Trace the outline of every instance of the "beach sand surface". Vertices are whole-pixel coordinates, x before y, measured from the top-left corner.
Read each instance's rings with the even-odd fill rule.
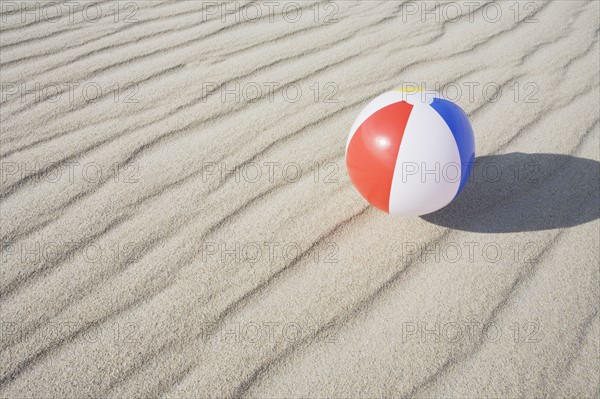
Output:
[[[416,2],[382,1],[294,2],[247,3],[141,1],[124,3],[103,1],[58,8],[46,2],[28,3],[33,15],[3,1],[0,30],[0,155],[1,159],[0,396],[4,398],[161,397],[175,398],[242,397],[593,398],[600,397],[600,214],[600,89],[600,2]],[[389,89],[414,84],[438,90],[468,113],[475,134],[477,162],[470,183],[451,205],[431,215],[405,219],[392,217],[370,206],[352,186],[343,161],[347,135],[359,111],[373,98]]]

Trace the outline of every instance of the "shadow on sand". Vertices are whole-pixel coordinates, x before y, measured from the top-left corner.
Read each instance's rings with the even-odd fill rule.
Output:
[[[555,154],[537,154],[511,153],[506,155],[485,156],[477,158],[469,181],[460,195],[448,206],[436,212],[422,216],[423,219],[437,225],[465,231],[488,233],[501,233],[546,230],[574,226],[597,219],[600,215],[600,163],[593,160]]]

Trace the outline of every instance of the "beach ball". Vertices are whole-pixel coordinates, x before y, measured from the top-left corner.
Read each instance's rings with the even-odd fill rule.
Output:
[[[346,164],[349,177],[358,191],[366,200],[379,209],[394,215],[415,216],[427,214],[443,208],[459,195],[468,180],[475,156],[474,152],[475,144],[472,129],[466,113],[457,105],[443,98],[435,91],[397,89],[385,93],[374,99],[362,110],[351,129],[346,146]]]

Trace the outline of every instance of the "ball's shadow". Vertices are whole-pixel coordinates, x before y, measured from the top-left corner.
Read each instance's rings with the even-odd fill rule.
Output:
[[[600,163],[593,160],[558,154],[537,154],[511,153],[506,155],[485,156],[477,158],[469,181],[460,195],[448,206],[436,212],[422,216],[423,219],[437,225],[465,231],[489,233],[501,233],[546,230],[574,226],[597,219],[600,215]]]

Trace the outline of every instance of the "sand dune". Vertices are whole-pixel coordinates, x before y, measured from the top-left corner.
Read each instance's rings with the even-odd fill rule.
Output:
[[[594,1],[516,2],[414,2],[386,1],[233,3],[147,1],[118,3],[108,0],[56,6],[51,2],[3,2],[0,11],[0,155],[1,159],[0,396],[8,398],[39,397],[203,397],[401,397],[444,398],[600,397],[599,236],[600,172],[600,4]],[[470,182],[456,202],[436,213],[413,219],[393,218],[369,206],[352,186],[343,163],[346,137],[355,117],[371,98],[403,84],[427,85],[459,104],[470,117],[476,137],[477,162]]]

